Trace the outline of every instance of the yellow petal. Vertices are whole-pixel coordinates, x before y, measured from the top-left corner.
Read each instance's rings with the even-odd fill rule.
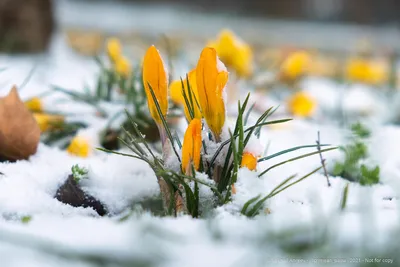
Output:
[[[75,136],[77,137],[74,137],[67,149],[67,152],[73,155],[80,157],[88,157],[90,150],[90,146],[88,140],[83,137],[79,136]]]
[[[246,153],[243,153],[241,164],[241,167],[245,167],[252,171],[255,170],[256,170],[257,164],[257,158],[252,154],[248,152],[244,152]]]
[[[41,112],[43,111],[43,107],[41,99],[37,97],[34,97],[30,99],[26,101],[25,100],[25,105],[30,111],[35,112]]]
[[[296,116],[304,117],[308,117],[312,115],[314,113],[316,104],[313,98],[306,93],[304,92],[299,92],[297,93],[296,93],[289,99],[288,104],[288,108],[291,113]]]
[[[112,62],[115,62],[121,57],[122,53],[122,47],[120,42],[119,39],[115,38],[110,38],[107,42],[106,46],[107,48],[107,53],[109,57]]]
[[[219,141],[223,126],[225,122],[225,105],[223,97],[223,89],[225,88],[228,78],[228,73],[223,63],[219,61],[215,48],[205,47],[202,52],[196,68],[196,81],[199,98],[199,102],[203,116],[206,120],[208,126],[213,133],[217,141]]]
[[[159,124],[163,123],[160,118],[154,101],[150,89],[150,85],[153,90],[156,98],[160,106],[162,115],[165,117],[167,113],[168,109],[168,100],[167,96],[168,92],[168,86],[167,75],[162,58],[157,50],[153,44],[147,51],[144,58],[143,65],[143,82],[148,102],[149,110],[153,119]]]
[[[170,96],[172,101],[177,104],[184,104],[184,98],[182,94],[182,84],[181,80],[176,80],[169,84],[169,86]],[[182,82],[184,83],[187,81],[185,80]]]
[[[253,70],[252,61],[253,61],[253,57],[251,48],[247,45],[243,44],[238,46],[237,47],[235,51],[232,65],[236,72],[239,77],[244,77],[244,78],[248,77],[252,74]]]
[[[198,170],[200,165],[200,155],[202,143],[201,132],[201,121],[195,117],[190,123],[185,133],[182,148],[182,169],[183,173],[187,174],[191,174],[191,162],[193,165],[195,170]]]

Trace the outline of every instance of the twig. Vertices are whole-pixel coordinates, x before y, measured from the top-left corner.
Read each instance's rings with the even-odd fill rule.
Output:
[[[319,152],[320,157],[321,161],[321,164],[323,168],[325,177],[326,177],[327,181],[327,184],[329,188],[331,185],[328,174],[326,167],[325,161],[326,161],[322,156],[320,141],[320,133],[318,130],[318,140],[316,141],[317,145],[317,149]]]

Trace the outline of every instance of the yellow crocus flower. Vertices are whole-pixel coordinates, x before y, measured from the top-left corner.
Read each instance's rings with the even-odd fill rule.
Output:
[[[143,65],[143,82],[148,102],[149,111],[154,120],[160,125],[163,123],[158,113],[152,94],[150,90],[150,85],[153,90],[155,97],[157,100],[161,109],[161,112],[164,117],[166,116],[168,109],[168,100],[167,96],[168,92],[168,83],[166,70],[162,59],[157,49],[152,45],[147,51],[144,58]]]
[[[252,154],[248,152],[244,152],[242,156],[241,167],[245,167],[252,171],[256,170],[257,164],[257,157]]]
[[[296,93],[289,99],[288,104],[288,108],[291,113],[296,116],[303,117],[307,117],[311,116],[314,112],[315,110],[316,104],[313,98],[306,93],[304,92],[300,92]]]
[[[120,57],[120,58],[116,60],[115,65],[115,71],[122,77],[126,78],[130,75],[132,70],[131,65],[128,59],[124,57]]]
[[[282,79],[292,81],[296,79],[305,74],[308,70],[310,66],[311,60],[310,55],[306,52],[302,51],[298,51],[289,55],[284,61],[281,66],[280,73]]]
[[[199,103],[204,117],[208,126],[213,133],[216,141],[220,141],[220,137],[225,120],[225,103],[223,97],[223,92],[228,80],[228,73],[224,65],[217,56],[217,53],[215,49],[210,47],[205,47],[202,52],[199,59],[196,70],[196,75],[197,87],[199,98]]]
[[[191,118],[188,107],[187,107],[185,99],[182,93],[182,84],[181,80],[177,80],[170,84],[170,95],[172,100],[176,103],[184,106],[184,110],[186,119],[190,122]],[[194,114],[194,118],[202,118],[201,112],[198,105],[199,101],[196,79],[196,70],[194,69],[188,73],[188,77],[192,95],[193,103]],[[184,79],[183,82],[185,93],[190,103],[189,93],[187,85],[187,79]]]
[[[64,117],[59,115],[52,115],[48,114],[34,113],[33,116],[38,124],[42,132],[53,129],[63,123],[64,119]]]
[[[25,105],[30,111],[35,112],[42,112],[43,110],[43,106],[42,101],[41,99],[37,97],[34,97],[30,99],[26,101],[25,100]]]
[[[389,74],[389,67],[387,63],[381,60],[370,60],[363,58],[352,58],[347,62],[346,69],[346,78],[354,82],[360,82],[369,84],[374,85],[378,85],[387,82]]]
[[[218,39],[214,41],[210,41],[207,46],[215,48],[220,59],[228,68],[232,68],[238,76],[243,77],[247,77],[251,75],[253,71],[253,55],[252,50],[249,45],[245,43],[230,30],[223,30],[219,35]]]
[[[114,63],[121,57],[122,53],[122,47],[120,42],[119,39],[115,38],[111,38],[107,40],[106,49],[107,49],[107,53],[111,61]]]
[[[67,149],[67,152],[72,155],[73,155],[80,157],[84,157],[82,158],[88,157],[90,150],[90,145],[87,139],[83,137],[79,136],[75,136],[71,142]]]
[[[185,133],[182,148],[182,170],[184,174],[190,175],[192,171],[191,168],[191,164],[193,164],[195,170],[198,170],[200,165],[200,154],[202,145],[201,128],[202,127],[200,119],[194,118],[189,124]]]

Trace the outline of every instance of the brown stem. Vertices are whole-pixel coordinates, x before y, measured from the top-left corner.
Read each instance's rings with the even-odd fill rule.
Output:
[[[320,144],[320,133],[318,130],[318,140],[316,141],[317,145],[317,149],[319,152],[321,163],[322,166],[324,171],[324,174],[327,180],[327,184],[329,188],[331,185],[328,174],[326,167],[325,160],[322,156]]]

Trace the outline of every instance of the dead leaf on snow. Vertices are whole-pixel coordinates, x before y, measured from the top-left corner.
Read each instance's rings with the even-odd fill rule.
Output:
[[[30,112],[21,100],[18,94],[16,87],[14,86],[7,96],[0,98],[0,155],[3,159],[10,160],[26,159],[30,156],[36,153],[37,148],[40,138],[40,128]]]

